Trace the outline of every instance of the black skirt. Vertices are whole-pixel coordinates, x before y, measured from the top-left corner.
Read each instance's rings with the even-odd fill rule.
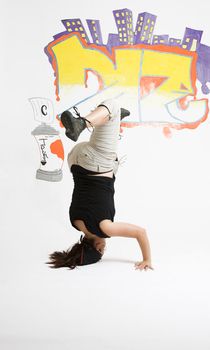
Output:
[[[114,221],[115,210],[114,199],[114,187],[115,177],[111,178],[104,176],[90,176],[94,174],[94,173],[77,165],[72,165],[71,170],[73,175],[74,183],[74,188],[72,196],[72,200],[69,211],[70,219],[72,226],[76,228],[74,224],[74,220],[80,220],[84,221],[85,225],[90,232],[100,237],[104,238],[108,238],[109,236],[102,232],[99,226],[99,224],[102,220],[107,219]]]

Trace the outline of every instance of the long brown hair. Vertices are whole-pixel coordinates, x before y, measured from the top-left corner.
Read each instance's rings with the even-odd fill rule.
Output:
[[[49,255],[50,262],[45,263],[51,265],[50,267],[52,268],[56,268],[67,267],[71,269],[73,269],[77,266],[85,265],[94,263],[100,260],[102,256],[102,254],[96,250],[94,246],[93,245],[93,241],[81,236],[79,242],[75,244],[67,250],[65,251],[56,251],[53,253]]]

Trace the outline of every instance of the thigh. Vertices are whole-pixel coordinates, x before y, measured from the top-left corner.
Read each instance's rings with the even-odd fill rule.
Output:
[[[81,157],[81,155],[86,146],[88,142],[81,142],[74,146],[68,155],[67,161],[68,163],[69,168],[71,169],[71,166],[74,164],[81,165],[79,160]]]

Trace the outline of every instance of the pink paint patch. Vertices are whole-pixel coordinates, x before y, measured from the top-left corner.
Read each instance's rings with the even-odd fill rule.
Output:
[[[120,133],[122,134],[124,130],[122,126],[120,124]]]
[[[57,155],[59,159],[60,157],[63,161],[64,159],[64,150],[63,145],[61,141],[62,140],[57,140],[50,145],[50,149],[52,153]]]
[[[58,116],[57,114],[56,118],[58,121],[61,128],[65,128],[64,127],[59,117]]]
[[[104,83],[102,77],[95,71],[91,69],[85,69],[85,87],[88,88],[88,73],[90,72],[94,75],[95,75],[98,81],[98,88],[99,92],[101,89],[102,91],[104,87]]]
[[[184,97],[179,99],[178,101],[179,105],[182,110],[186,110],[188,107],[189,101],[194,99],[194,95],[190,94],[185,96]]]
[[[172,133],[170,128],[168,127],[164,127],[163,129],[163,133],[165,137],[170,138],[172,137]]]
[[[184,90],[188,90],[184,84],[183,83],[180,85],[180,89]]]
[[[145,76],[140,79],[140,96],[143,97],[150,94],[153,91],[159,87],[164,81],[168,79],[167,77],[163,77],[149,76]]]

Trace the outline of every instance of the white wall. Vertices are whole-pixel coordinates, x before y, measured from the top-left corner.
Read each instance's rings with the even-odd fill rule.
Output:
[[[35,180],[35,172],[39,164],[39,155],[36,143],[30,133],[36,127],[28,97],[41,96],[54,99],[53,73],[43,49],[46,44],[51,41],[53,35],[63,30],[61,19],[78,16],[82,19],[96,17],[100,19],[105,33],[114,29],[114,21],[110,21],[114,9],[128,7],[136,14],[140,11],[152,12],[158,16],[157,31],[182,36],[186,26],[204,30],[202,42],[210,46],[209,10],[210,5],[203,0],[195,4],[190,1],[177,2],[159,1],[107,1],[103,3],[96,1],[20,1],[1,1],[1,61],[1,94],[2,98],[1,133],[1,256],[1,269],[0,280],[1,288],[0,345],[3,350],[48,349],[99,349],[103,350],[128,349],[160,350],[171,349],[208,350],[210,346],[209,334],[210,314],[209,292],[210,196],[210,168],[209,164],[210,134],[210,124],[208,120],[195,130],[172,131],[172,138],[166,138],[160,128],[144,127],[125,130],[119,149],[120,155],[127,154],[127,161],[117,176],[116,193],[117,220],[132,222],[146,227],[151,242],[154,270],[146,273],[133,270],[133,263],[140,258],[138,248],[134,241],[126,239],[112,239],[107,242],[107,250],[102,263],[77,269],[73,271],[63,270],[54,271],[44,265],[49,253],[57,249],[65,249],[79,238],[79,233],[70,227],[68,216],[68,209],[72,188],[72,182],[65,162],[63,182],[57,183],[44,182]],[[73,145],[60,132],[66,152]]]

